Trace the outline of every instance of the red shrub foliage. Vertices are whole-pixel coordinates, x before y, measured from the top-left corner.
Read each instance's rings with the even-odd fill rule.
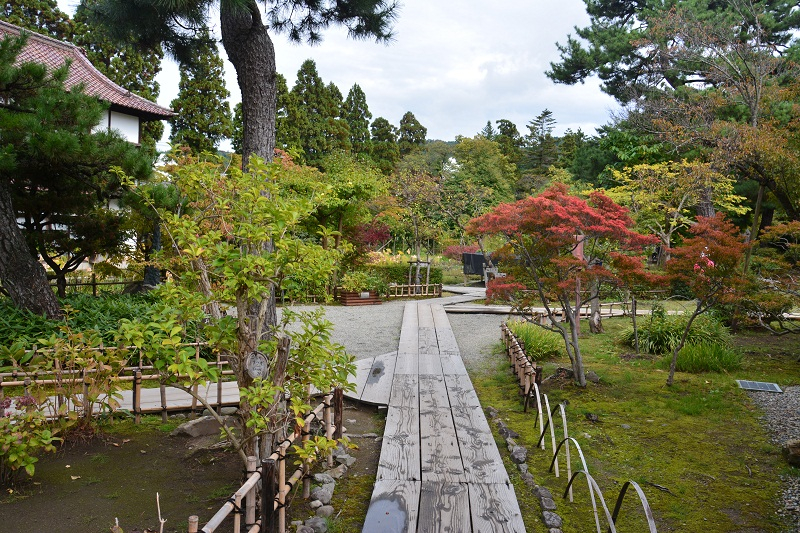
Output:
[[[527,289],[524,285],[515,281],[512,275],[504,277],[498,277],[488,281],[486,288],[486,297],[489,302],[495,303],[511,301],[515,293]]]
[[[462,253],[475,253],[479,251],[479,245],[453,245],[445,248],[443,252],[444,256],[461,262],[462,257]]]

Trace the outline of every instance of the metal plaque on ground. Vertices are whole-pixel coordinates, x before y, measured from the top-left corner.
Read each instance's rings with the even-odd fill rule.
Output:
[[[783,392],[780,388],[776,383],[761,382],[744,380],[736,380],[739,385],[742,389],[755,391],[768,392],[772,392],[781,393]]]

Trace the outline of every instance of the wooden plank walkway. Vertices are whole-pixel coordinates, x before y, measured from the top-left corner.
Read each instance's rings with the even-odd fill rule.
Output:
[[[386,425],[374,491],[362,532],[405,533],[444,531],[462,533],[525,532],[516,497],[490,429],[461,358],[457,343],[442,305],[410,301],[405,307],[398,351],[360,361],[356,379],[358,392],[352,396],[388,406]],[[394,375],[390,375],[393,360]]]

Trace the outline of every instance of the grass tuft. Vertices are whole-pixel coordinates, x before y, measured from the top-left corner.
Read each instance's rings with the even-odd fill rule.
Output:
[[[709,372],[725,373],[742,368],[743,357],[740,352],[733,348],[719,344],[702,343],[684,346],[678,354],[676,365],[676,370],[680,372],[696,373]],[[661,368],[668,368],[672,357],[667,356],[660,363]]]
[[[558,334],[531,323],[522,321],[509,321],[508,327],[521,343],[529,359],[536,361],[556,357],[562,354],[564,350],[564,343],[562,337]]]

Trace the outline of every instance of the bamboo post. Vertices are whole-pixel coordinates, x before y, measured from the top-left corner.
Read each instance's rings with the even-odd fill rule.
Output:
[[[262,461],[262,496],[261,500],[262,504],[261,515],[261,533],[275,533],[274,505],[276,494],[275,486],[276,468],[276,462],[272,459],[266,459]]]
[[[189,517],[188,522],[188,533],[198,533],[199,523],[199,518],[197,515],[193,515]]]
[[[282,444],[279,446],[278,485],[278,530],[282,533],[286,531],[286,520],[285,509],[286,493],[289,489],[286,486],[286,444]]]
[[[138,424],[140,423],[141,413],[141,402],[142,380],[142,374],[141,370],[136,370],[135,375],[133,391],[133,409],[135,417],[135,423]]]
[[[162,411],[162,422],[164,423],[168,422],[167,410],[166,391],[166,386],[162,383],[159,388],[160,388],[161,407]]]
[[[92,291],[93,297],[97,297],[97,289],[96,274],[92,271],[91,277]]]
[[[217,391],[217,413],[222,417],[222,389],[223,385],[222,372],[222,366],[221,355],[217,353],[217,366],[218,370]]]
[[[333,395],[329,394],[324,398],[325,406],[323,412],[323,420],[325,428],[325,434],[327,439],[333,439],[333,418],[332,407]],[[333,468],[333,455],[332,451],[329,451],[326,459],[328,468]]]
[[[246,527],[249,527],[255,523],[256,519],[256,496],[257,492],[255,484],[250,490],[246,496],[245,521]],[[253,456],[248,456],[246,466],[247,476],[248,480],[250,476],[256,472],[257,457]]]
[[[192,392],[193,390],[191,409],[193,413],[197,410],[197,399],[196,397],[198,393],[198,385],[196,381],[192,387]],[[200,354],[200,347],[199,340],[195,339],[196,343],[195,344],[195,353],[196,361],[199,362]]]
[[[303,473],[303,498],[307,500],[310,496],[311,484],[311,480],[309,476],[310,472],[310,460],[306,459],[303,463],[302,467]],[[301,441],[303,446],[310,440],[310,431],[311,430],[310,421],[306,421],[303,427]],[[311,386],[309,383],[306,394],[311,395]]]
[[[86,420],[90,420],[91,416],[92,416],[90,402],[89,403],[88,376],[87,370],[85,367],[82,371],[82,399],[83,415]]]
[[[333,397],[334,421],[334,438],[338,440],[342,438],[343,416],[343,390],[340,388],[335,388]]]

